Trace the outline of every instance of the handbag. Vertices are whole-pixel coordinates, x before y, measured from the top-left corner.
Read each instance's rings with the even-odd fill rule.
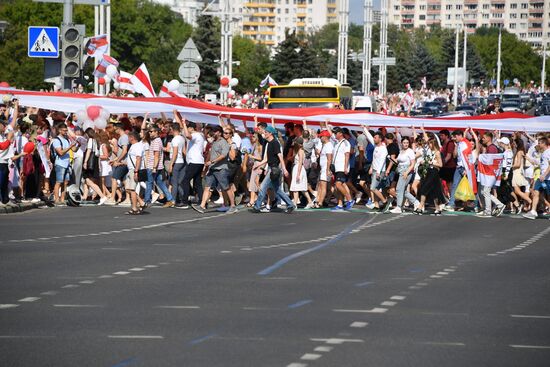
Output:
[[[137,171],[138,177],[138,182],[147,182],[148,180],[148,176],[147,169],[140,169]],[[136,167],[136,165],[130,156],[130,162],[131,160],[133,167],[134,165],[134,170]]]
[[[334,162],[337,156],[339,149],[340,148],[342,143],[345,140],[343,139],[338,145],[336,151],[336,152],[333,157],[332,162],[330,165],[330,170],[334,176],[336,174],[336,170]]]
[[[280,167],[278,166],[274,166],[270,167],[270,180],[273,181],[279,181],[280,177],[281,177],[282,171]]]

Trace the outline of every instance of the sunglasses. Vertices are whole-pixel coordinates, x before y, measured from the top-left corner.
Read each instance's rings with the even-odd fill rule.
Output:
[[[231,135],[231,132],[223,132],[224,135]]]

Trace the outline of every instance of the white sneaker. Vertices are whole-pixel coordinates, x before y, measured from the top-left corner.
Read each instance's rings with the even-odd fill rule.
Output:
[[[455,210],[455,208],[451,206],[447,205],[445,205],[444,209],[445,211],[454,212]]]
[[[366,203],[368,204],[365,204],[366,207],[371,210],[375,208],[375,207],[374,203],[370,202]]]
[[[358,192],[355,197],[355,200],[357,204],[360,203],[361,200],[363,196],[363,193],[362,192]]]
[[[160,195],[158,193],[154,192],[152,194],[152,199],[151,204],[154,204],[158,199]]]
[[[396,214],[400,214],[402,213],[402,209],[401,208],[397,206],[397,207],[394,208],[389,211],[391,213]]]
[[[306,209],[312,209],[314,204],[313,203],[309,203],[303,208]]]
[[[100,206],[104,204],[105,204],[105,202],[109,199],[105,196],[101,198],[98,204],[98,206]]]
[[[215,201],[213,202],[216,204],[224,204],[224,201],[223,196],[221,196]]]
[[[39,198],[33,198],[31,201],[31,203],[37,203],[41,201]]]
[[[414,202],[413,209],[415,212],[418,208],[419,210],[420,204],[421,203],[417,202],[415,204]]]

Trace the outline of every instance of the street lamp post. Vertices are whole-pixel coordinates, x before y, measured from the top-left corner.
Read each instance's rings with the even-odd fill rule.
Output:
[[[499,93],[500,93],[500,86],[501,66],[501,28],[499,28],[498,46],[497,63],[497,81],[496,88],[497,88],[496,92]]]
[[[543,39],[543,59],[541,77],[541,92],[544,93],[545,91],[545,86],[546,70],[545,72],[546,64],[546,41],[547,40]]]
[[[381,97],[385,96],[387,87],[386,88],[387,74],[386,76],[387,66],[386,62],[388,48],[387,41],[388,14],[388,0],[381,0],[381,15],[380,38],[380,47],[379,56],[382,61],[379,67],[379,93]]]
[[[362,68],[363,74],[363,81],[362,86],[364,95],[367,96],[370,91],[371,67],[372,39],[373,13],[373,4],[372,0],[364,0],[364,30],[363,51],[364,55]]]
[[[457,24],[456,29],[455,50],[455,57],[454,76],[453,97],[453,103],[456,109],[458,102],[458,82],[459,50],[459,32],[460,26],[461,25]]]
[[[343,84],[347,83],[347,68],[348,36],[348,32],[349,24],[348,26],[349,16],[349,0],[340,0],[339,9],[339,28],[338,51],[338,81]]]

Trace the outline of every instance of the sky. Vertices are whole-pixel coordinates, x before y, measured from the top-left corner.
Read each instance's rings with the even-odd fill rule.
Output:
[[[364,0],[350,0],[350,22],[358,24],[363,24],[363,10]],[[373,1],[374,5],[374,9],[380,9],[380,0],[375,0]]]

